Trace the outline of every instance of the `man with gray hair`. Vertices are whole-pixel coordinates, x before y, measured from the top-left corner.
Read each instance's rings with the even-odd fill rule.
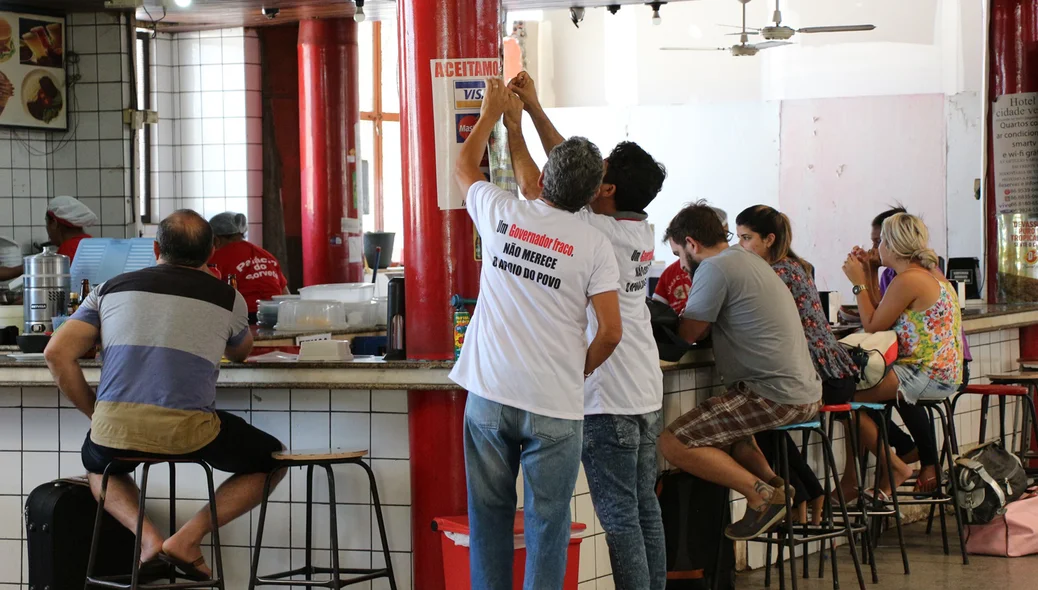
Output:
[[[206,506],[167,540],[149,519],[143,523],[140,558],[143,578],[155,579],[174,565],[187,579],[210,580],[211,572],[204,560],[201,543],[210,532],[259,506],[267,474],[276,467],[272,454],[283,449],[280,441],[235,415],[215,409],[216,384],[222,357],[243,362],[254,345],[242,295],[207,272],[206,262],[214,250],[211,226],[194,211],[180,210],[160,222],[155,243],[157,266],[116,276],[93,290],[72,317],[54,334],[44,354],[57,386],[92,423],[80,453],[95,497],[99,496],[103,472],[110,474],[104,508],[131,531],[137,526],[139,492],[131,476],[142,458],[168,459],[186,458],[203,460],[216,469],[235,474],[218,488],[215,499],[219,523],[213,523]],[[89,386],[77,360],[101,339],[105,357],[97,392]]]
[[[466,405],[464,438],[470,527],[472,587],[487,590],[512,590],[513,526],[517,504],[516,479],[521,465],[525,484],[526,588],[560,589],[563,583],[570,532],[570,502],[580,466],[585,379],[611,355],[623,335],[618,296],[619,274],[610,244],[603,234],[573,214],[588,205],[603,179],[602,157],[597,148],[585,138],[572,138],[555,147],[540,178],[541,196],[536,200],[522,200],[488,182],[479,168],[491,131],[506,109],[521,112],[523,103],[497,79],[489,79],[479,119],[461,149],[455,172],[457,184],[466,195],[466,207],[481,237],[484,251],[479,298],[458,362],[450,378],[470,393]],[[598,329],[590,344],[585,338],[589,302],[598,316]]]

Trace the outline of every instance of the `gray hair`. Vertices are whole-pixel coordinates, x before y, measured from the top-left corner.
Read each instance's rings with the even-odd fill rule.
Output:
[[[243,214],[231,212],[224,212],[216,215],[209,220],[214,235],[219,236],[230,236],[238,234],[244,235],[248,231],[247,217]]]
[[[601,153],[595,145],[584,137],[572,137],[552,149],[544,168],[544,175],[542,197],[558,208],[571,212],[579,211],[591,201],[602,182],[604,169]]]

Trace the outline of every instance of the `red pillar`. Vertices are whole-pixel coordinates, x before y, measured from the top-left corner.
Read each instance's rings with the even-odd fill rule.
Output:
[[[300,22],[298,43],[299,89],[300,175],[302,213],[303,281],[305,285],[362,281],[363,265],[360,239],[360,222],[354,178],[356,171],[356,130],[359,119],[358,61],[356,23],[351,19],[313,19]]]
[[[500,40],[498,0],[398,0],[404,211],[407,354],[409,358],[427,360],[454,359],[453,324],[449,298],[457,292],[467,298],[476,297],[480,265],[474,257],[474,227],[465,210],[440,211],[437,202],[437,174],[451,174],[451,170],[437,170],[430,60],[454,58],[500,58]],[[442,590],[444,586],[439,538],[430,528],[433,517],[462,514],[467,510],[462,441],[462,420],[466,393],[460,392],[410,391],[409,398],[414,586],[423,590]]]

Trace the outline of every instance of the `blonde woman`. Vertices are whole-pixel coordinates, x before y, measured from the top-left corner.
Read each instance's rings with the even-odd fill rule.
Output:
[[[945,399],[954,393],[962,380],[963,345],[961,331],[961,314],[955,292],[937,268],[938,257],[928,244],[928,230],[920,218],[900,212],[884,221],[880,233],[879,255],[883,266],[893,269],[897,274],[880,301],[878,306],[874,306],[866,285],[866,272],[861,261],[852,253],[844,263],[843,270],[853,285],[864,330],[868,332],[894,330],[898,340],[898,358],[892,370],[876,387],[856,393],[855,400],[862,402],[885,402],[901,400],[914,405],[920,401]],[[888,494],[911,475],[911,469],[895,456],[892,461],[896,480],[891,488],[888,481],[881,485],[881,492]],[[874,424],[865,418],[862,422],[862,440],[874,453],[877,433]]]

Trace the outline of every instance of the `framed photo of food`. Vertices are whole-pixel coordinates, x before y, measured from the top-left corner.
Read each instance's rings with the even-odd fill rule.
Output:
[[[65,65],[65,16],[48,13],[16,12],[0,11],[0,126],[21,127],[55,130],[68,130],[69,102]]]

